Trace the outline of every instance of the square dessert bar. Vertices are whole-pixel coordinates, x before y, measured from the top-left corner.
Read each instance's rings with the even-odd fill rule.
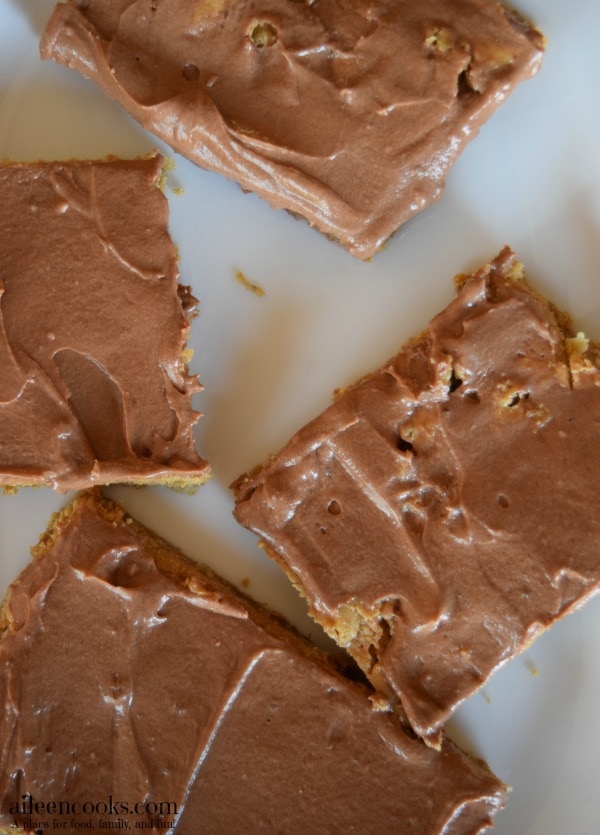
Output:
[[[600,579],[600,351],[580,335],[572,336],[567,318],[529,288],[514,254],[506,248],[491,264],[458,281],[458,298],[432,320],[425,332],[405,346],[390,362],[346,391],[259,470],[239,478],[235,485],[237,521],[256,532],[308,601],[313,616],[343,646],[347,647],[380,692],[401,703],[415,731],[436,745],[440,727],[459,703],[480,687],[497,667],[526,647],[537,634],[599,589]]]
[[[529,23],[493,0],[257,0],[84,0],[71,0],[57,6],[42,37],[41,54],[73,68],[97,82],[107,94],[124,106],[142,125],[201,166],[224,174],[277,206],[302,217],[361,259],[369,258],[405,220],[440,197],[448,170],[469,140],[518,82],[534,74],[540,63],[545,39]]]
[[[168,205],[158,185],[164,161],[158,156],[134,161],[72,162],[0,164],[0,489],[47,485],[62,491],[113,482],[160,483],[183,488],[193,487],[207,479],[210,470],[194,449],[193,427],[199,415],[191,407],[192,394],[200,389],[197,379],[187,372],[185,345],[197,302],[186,287],[179,285],[176,252],[167,230]]]
[[[191,562],[94,491],[88,491],[56,517],[34,551],[35,559],[10,587],[0,622],[0,830],[7,833],[15,820],[27,830],[27,821],[90,820],[94,832],[119,825],[120,818],[154,832],[200,833],[399,832],[411,835],[471,835],[489,825],[491,814],[505,802],[505,788],[481,763],[473,761],[446,740],[438,753],[408,732],[395,715],[375,709],[365,688],[339,675],[326,656],[201,567]],[[34,814],[28,814],[30,796],[38,805]]]

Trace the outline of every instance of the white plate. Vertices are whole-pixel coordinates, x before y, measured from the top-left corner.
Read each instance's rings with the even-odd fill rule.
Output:
[[[507,242],[516,250],[537,287],[572,314],[577,328],[600,340],[600,49],[600,4],[595,0],[521,0],[519,8],[538,22],[550,41],[540,75],[520,86],[469,146],[451,174],[443,201],[409,222],[371,263],[362,264],[284,212],[276,212],[223,178],[201,171],[178,156],[169,189],[172,234],[180,249],[182,278],[202,301],[201,316],[193,325],[194,365],[206,388],[196,402],[205,416],[198,425],[198,448],[213,463],[214,479],[191,498],[158,488],[110,490],[132,513],[191,555],[210,564],[236,584],[248,577],[250,594],[282,611],[315,641],[323,640],[284,575],[256,547],[255,537],[234,523],[228,483],[281,446],[293,432],[330,402],[331,391],[381,364],[453,297],[452,276],[488,260]],[[448,728],[450,735],[488,762],[495,772],[513,787],[507,809],[496,818],[497,835],[597,835],[600,831],[600,713],[600,600],[558,624],[526,653],[496,674],[483,691],[463,706]],[[0,0],[0,157],[17,160],[138,155],[160,145],[92,85],[69,70],[38,59],[37,42],[54,0]],[[28,561],[29,548],[45,528],[49,515],[69,500],[46,490],[25,490],[13,497],[0,497],[0,593]],[[238,269],[267,290],[262,299],[247,291],[233,276]]]

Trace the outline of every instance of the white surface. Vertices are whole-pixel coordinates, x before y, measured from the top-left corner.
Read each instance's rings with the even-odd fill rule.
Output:
[[[194,369],[207,387],[196,403],[205,416],[198,425],[198,446],[215,468],[212,481],[191,498],[157,488],[140,491],[122,488],[108,491],[139,518],[194,557],[204,560],[236,583],[249,577],[249,593],[279,609],[317,641],[322,639],[286,578],[256,547],[256,538],[234,523],[228,483],[281,446],[293,432],[330,402],[331,391],[381,364],[453,297],[451,277],[488,260],[507,242],[516,250],[538,288],[572,313],[577,328],[600,340],[600,51],[600,5],[597,0],[522,0],[518,7],[537,21],[549,38],[548,54],[537,78],[522,85],[470,145],[451,174],[443,201],[408,223],[370,264],[360,263],[307,227],[241,191],[226,179],[201,171],[178,156],[170,184],[171,232],[181,252],[182,281],[191,284],[203,307],[193,327]],[[482,757],[513,788],[507,809],[496,818],[497,835],[598,835],[600,831],[600,716],[600,599],[547,632],[530,651],[500,671],[482,692],[463,706],[449,727],[449,734]],[[0,0],[0,157],[16,160],[137,155],[160,145],[92,85],[70,71],[38,59],[37,42],[54,0]],[[69,500],[45,490],[26,490],[13,497],[0,497],[0,593],[26,564],[30,547],[45,527],[50,514]],[[234,279],[238,268],[267,291],[258,299]]]

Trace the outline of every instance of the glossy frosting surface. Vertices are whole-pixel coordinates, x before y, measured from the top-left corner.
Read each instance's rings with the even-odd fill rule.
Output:
[[[167,231],[168,211],[166,199],[157,186],[163,160],[159,158],[127,162],[0,164],[0,485],[49,484],[60,491],[121,480],[203,480],[209,469],[194,449],[193,426],[198,416],[191,407],[191,395],[200,388],[196,378],[188,374],[182,359],[191,317],[197,304],[187,288],[178,285],[176,253]]]
[[[259,535],[305,593],[316,618],[359,657],[361,622],[372,620],[382,632],[361,663],[378,688],[401,701],[415,730],[432,739],[457,704],[480,687],[494,669],[527,645],[542,629],[597,590],[600,581],[598,497],[600,493],[600,376],[597,351],[582,338],[566,338],[551,308],[528,290],[512,253],[505,249],[497,259],[464,282],[456,300],[430,322],[429,329],[382,368],[345,392],[329,409],[302,430],[258,472],[238,479],[236,518]],[[359,617],[354,633],[349,613]]]
[[[392,714],[374,711],[365,690],[337,675],[323,660],[316,664],[289,642],[283,626],[262,626],[265,617],[220,584],[181,564],[179,555],[159,553],[145,532],[114,506],[86,495],[63,523],[52,545],[9,588],[7,630],[0,641],[0,827],[8,825],[10,804],[29,794],[38,802],[105,802],[109,797],[136,813],[73,815],[76,820],[88,820],[100,831],[100,821],[149,822],[151,831],[163,831],[157,816],[144,812],[143,804],[170,801],[178,811],[162,818],[180,833],[217,832],[398,832],[420,835],[478,833],[505,798],[504,787],[490,773],[446,742],[438,753],[404,731]]]
[[[55,59],[94,79],[142,124],[198,164],[228,175],[275,206],[302,216],[360,258],[369,258],[408,217],[439,198],[450,165],[481,125],[518,82],[536,72],[542,56],[543,37],[493,0],[315,0],[241,0],[71,0],[58,6],[45,31],[41,46],[42,57]]]

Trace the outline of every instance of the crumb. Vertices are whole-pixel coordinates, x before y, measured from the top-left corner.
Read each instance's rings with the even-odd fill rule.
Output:
[[[250,586],[250,579],[247,577],[246,577],[242,579],[241,582],[242,587],[247,588]]]
[[[162,165],[156,184],[159,189],[166,194],[167,178],[170,172],[174,169],[175,165],[174,161],[170,158],[165,157],[163,160]]]
[[[391,706],[389,700],[380,694],[375,694],[368,696],[373,708],[377,712],[391,712]]]
[[[426,45],[438,50],[443,53],[452,48],[454,40],[453,34],[449,29],[442,27],[437,27],[425,40]]]
[[[266,291],[259,285],[250,281],[243,272],[238,270],[235,274],[235,279],[239,282],[245,287],[256,295],[260,297],[266,295]]]
[[[571,338],[566,338],[566,346],[568,355],[570,356],[576,353],[583,355],[589,350],[589,341],[583,332],[578,332],[576,336]]]

